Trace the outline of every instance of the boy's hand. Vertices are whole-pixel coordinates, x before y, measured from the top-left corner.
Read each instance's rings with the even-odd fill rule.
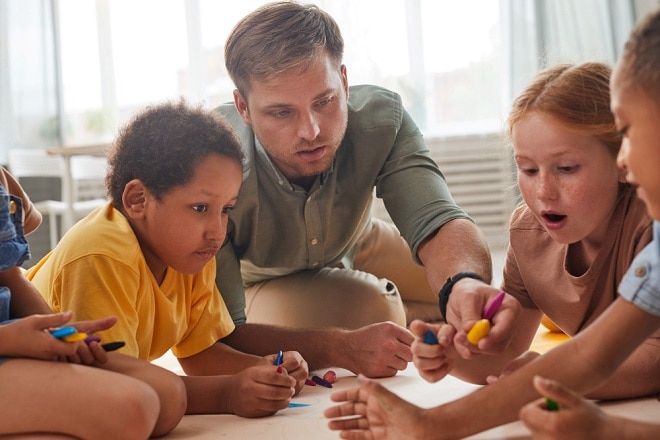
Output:
[[[559,411],[549,411],[545,398],[540,399],[525,406],[520,410],[520,419],[532,432],[535,439],[564,439],[568,438],[591,439],[616,438],[616,434],[610,438],[606,434],[612,435],[615,431],[614,420],[609,417],[593,403],[587,400],[555,381],[536,376],[534,380],[534,386],[540,394],[553,400],[559,407]]]
[[[291,397],[295,394],[296,379],[288,374],[284,368],[278,373],[276,365],[260,365],[248,368],[232,376],[232,382],[228,396],[219,396],[227,399],[230,410],[236,415],[244,417],[261,417],[275,414],[277,411],[288,407]]]
[[[305,384],[305,382],[309,375],[309,368],[307,363],[299,352],[295,351],[288,351],[283,353],[283,361],[281,365],[283,369],[287,371],[289,375],[296,380],[295,391],[296,396],[301,391]],[[277,354],[266,356],[269,365],[274,365]]]

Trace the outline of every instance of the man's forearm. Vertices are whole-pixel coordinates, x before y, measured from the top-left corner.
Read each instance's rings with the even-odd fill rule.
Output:
[[[242,324],[237,326],[231,334],[224,338],[223,342],[235,349],[260,356],[276,353],[280,350],[285,351],[298,351],[308,363],[310,370],[334,366],[338,366],[333,356],[338,351],[331,349],[330,344],[340,340],[343,331],[339,329],[293,329],[277,326],[257,324]]]
[[[492,262],[487,242],[478,227],[468,219],[456,219],[445,224],[433,235],[428,238],[419,246],[418,255],[425,267],[429,284],[434,291],[439,291],[448,278],[459,272],[470,271],[479,274],[488,285],[492,279]]]

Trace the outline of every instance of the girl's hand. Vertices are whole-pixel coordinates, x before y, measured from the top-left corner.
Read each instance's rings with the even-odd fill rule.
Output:
[[[106,351],[101,347],[101,343],[95,341],[87,343],[81,343],[77,344],[77,349],[75,353],[65,358],[60,358],[60,360],[78,364],[91,365],[95,363],[104,363],[108,360]],[[96,332],[105,330],[111,328],[117,321],[117,317],[113,316],[109,316],[101,319],[85,321],[81,321],[71,324],[79,332],[90,335]]]
[[[80,342],[69,343],[59,340],[50,334],[49,330],[63,326],[71,319],[71,311],[57,314],[41,315],[33,315],[22,318],[4,325],[0,326],[0,356],[23,357],[47,360],[55,360],[59,357],[74,356]]]
[[[457,354],[452,342],[456,332],[453,326],[447,324],[438,326],[426,323],[415,319],[410,325],[410,329],[416,337],[411,346],[411,350],[413,355],[413,362],[419,371],[421,377],[428,382],[433,383],[443,379],[452,370]],[[432,332],[438,341],[438,344],[430,344],[425,342],[425,336],[428,331]]]

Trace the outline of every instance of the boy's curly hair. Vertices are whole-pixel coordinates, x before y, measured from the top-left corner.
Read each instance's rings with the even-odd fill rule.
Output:
[[[121,130],[109,155],[109,167],[106,179],[106,187],[114,206],[119,209],[122,205],[122,196],[126,184],[133,179],[139,179],[159,201],[171,189],[185,184],[191,180],[197,164],[211,154],[219,154],[234,160],[242,165],[243,155],[239,141],[230,127],[218,113],[204,109],[200,106],[194,107],[188,105],[183,99],[176,103],[170,102],[148,107],[134,116],[130,122]]]

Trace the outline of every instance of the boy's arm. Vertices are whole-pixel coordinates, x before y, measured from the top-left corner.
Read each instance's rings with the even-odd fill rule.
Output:
[[[587,397],[598,400],[602,399],[606,400],[631,398],[660,392],[660,340],[654,337],[647,340],[638,347],[603,385],[588,393]]]
[[[14,267],[6,271],[0,273],[0,285],[6,286],[10,290],[12,295],[10,305],[11,309],[10,313],[12,318],[20,318],[34,314],[51,314],[53,312],[34,285],[27,279],[19,267]]]
[[[266,363],[264,358],[239,351],[221,342],[217,342],[208,348],[194,355],[187,357],[178,359],[180,364],[187,375],[215,375],[234,374],[252,366]]]

